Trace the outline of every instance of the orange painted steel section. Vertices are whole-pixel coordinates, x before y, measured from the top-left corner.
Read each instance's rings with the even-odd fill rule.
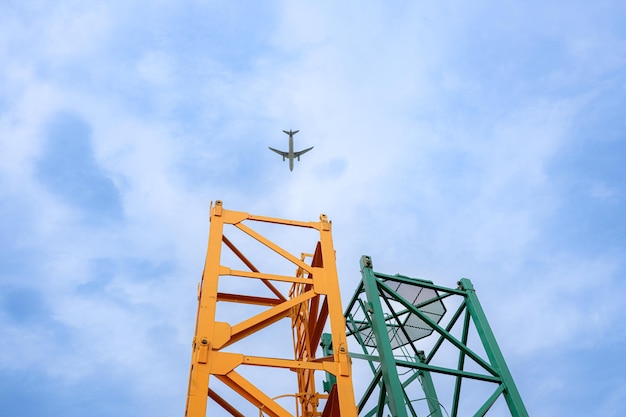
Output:
[[[211,223],[205,264],[198,292],[198,308],[195,332],[192,345],[192,356],[185,417],[205,417],[210,400],[234,417],[243,415],[231,404],[221,395],[210,388],[212,377],[221,382],[221,388],[229,389],[258,409],[259,415],[278,417],[317,417],[328,416],[357,417],[357,409],[354,397],[350,361],[347,350],[345,321],[342,310],[331,232],[331,224],[323,214],[318,222],[304,222],[254,215],[224,209],[219,200],[211,209],[210,219]],[[286,392],[278,397],[292,396],[296,398],[296,407],[290,412],[264,391],[276,382],[269,379],[267,387],[253,384],[239,372],[245,367],[259,367],[291,370],[296,374],[297,384],[293,385],[292,392]],[[243,248],[237,246],[224,235],[225,227],[238,229],[251,239],[267,247],[277,256],[287,260],[295,267],[294,277],[261,270],[250,261]],[[272,223],[279,227],[293,227],[313,229],[319,232],[319,240],[312,243],[306,250],[316,249],[312,255],[304,251],[299,255],[294,254],[254,230],[254,222]],[[290,319],[292,334],[284,340],[275,340],[276,345],[292,344],[294,354],[290,358],[258,356],[254,354],[254,344],[245,344],[247,338],[283,319]],[[231,303],[257,306],[257,313],[235,323],[215,321],[219,306]],[[260,281],[270,294],[241,294],[232,291],[218,291],[222,284],[234,278]],[[333,374],[337,381],[330,395],[317,392],[315,385],[315,375],[321,371]],[[316,358],[321,335],[329,323],[334,348],[332,357]],[[235,255],[250,271],[241,271],[222,264],[222,251],[224,247]],[[288,292],[279,290],[286,283],[291,285]]]
[[[214,401],[227,411],[234,417],[246,417],[242,414],[235,408],[231,405],[224,399],[212,390],[209,387],[208,393],[208,397]]]

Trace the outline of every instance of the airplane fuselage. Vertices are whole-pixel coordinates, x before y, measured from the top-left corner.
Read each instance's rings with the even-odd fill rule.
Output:
[[[288,152],[289,166],[290,171],[293,171],[294,153],[294,145],[293,134],[289,134],[289,148]]]

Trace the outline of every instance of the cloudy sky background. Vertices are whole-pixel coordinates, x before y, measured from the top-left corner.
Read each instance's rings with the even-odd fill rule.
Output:
[[[450,287],[462,276],[472,279],[531,416],[622,416],[626,397],[624,307],[626,180],[626,5],[618,1],[493,2],[308,2],[110,1],[4,1],[0,2],[0,409],[6,416],[170,416],[183,415],[196,307],[196,289],[205,255],[210,201],[220,199],[226,208],[277,217],[316,221],[322,212],[332,220],[343,299],[350,297],[359,279],[358,262],[362,254],[372,255],[376,271],[426,278]],[[289,128],[301,130],[295,138],[296,148],[315,146],[291,171],[267,146],[285,148]]]

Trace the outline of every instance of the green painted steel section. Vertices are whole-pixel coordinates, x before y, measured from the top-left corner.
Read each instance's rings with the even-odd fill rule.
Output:
[[[429,416],[436,417],[443,417],[439,401],[433,382],[431,375],[429,371],[419,370],[419,379],[421,383],[428,405],[430,412]],[[423,351],[419,352],[416,358],[419,363],[424,363],[425,359],[426,359]]]
[[[333,355],[332,335],[328,333],[323,333],[322,336],[320,345],[322,348],[323,356],[328,357]],[[336,376],[326,371],[326,378],[323,382],[323,388],[326,393],[330,393],[332,386],[336,384]]]
[[[385,303],[389,310],[393,318],[395,319],[396,323],[400,323],[402,322],[398,314],[394,310],[391,304],[387,298],[383,297],[382,299]],[[407,340],[410,340],[411,338],[404,326],[400,326],[399,331],[403,333]],[[414,349],[414,353],[417,354],[417,351],[413,345],[413,344],[409,343],[410,346]]]
[[[366,403],[376,387],[378,387],[382,390],[383,388],[381,380],[382,380],[382,372],[376,369],[373,359],[370,359],[366,345],[358,332],[354,334],[364,353],[362,358],[367,360],[374,377],[364,394],[358,405],[358,412],[360,413],[364,408]],[[366,312],[366,307],[363,301],[359,299],[358,302],[362,312]],[[352,316],[348,316],[347,320],[352,326],[356,326]],[[372,324],[370,318],[366,314],[366,319],[370,327]],[[359,293],[362,291],[362,283],[361,281]],[[351,353],[351,356],[359,355],[361,354]],[[378,361],[378,357],[376,357],[375,361]]]
[[[458,413],[459,400],[460,396],[462,382],[462,378],[459,376],[457,376],[455,383],[452,408],[452,417],[457,417]],[[469,330],[470,320],[470,315],[469,310],[465,309],[465,314],[463,327],[462,334],[462,343],[467,344]],[[464,369],[465,361],[465,356],[464,352],[460,350],[457,365],[457,369],[462,370]],[[466,304],[464,303],[460,306],[464,308]]]
[[[501,384],[502,381],[500,377],[475,373],[456,369],[435,366],[425,363],[416,362],[401,360],[396,358],[395,361],[396,365],[407,368],[412,369],[420,370],[471,379],[481,381]],[[380,362],[380,357],[371,355],[360,354],[351,352],[350,356],[355,359],[363,359],[372,362]]]
[[[429,281],[413,279],[405,276],[381,274],[373,271],[371,258],[363,256],[360,263],[362,279],[346,311],[348,335],[355,337],[361,346],[363,353],[350,353],[352,358],[367,360],[373,373],[373,378],[359,404],[359,414],[367,417],[382,416],[386,406],[394,417],[418,417],[413,404],[426,398],[430,417],[444,417],[432,373],[454,377],[451,417],[461,414],[459,410],[463,379],[468,379],[494,384],[495,389],[474,415],[478,417],[485,416],[500,397],[504,397],[512,417],[529,417],[525,407],[471,283],[468,279],[461,279],[456,289],[441,287]],[[438,336],[427,355],[413,344],[420,338],[412,340],[409,332],[403,328],[410,315],[419,319]],[[448,342],[458,350],[457,367],[434,366],[431,362],[444,342]],[[447,324],[438,325],[444,316],[436,316],[437,322],[428,315],[438,314],[428,307],[450,297],[460,301],[455,313],[445,316]],[[472,322],[487,357],[478,354],[467,345]],[[418,378],[425,398],[410,397],[412,384]],[[378,386],[378,404],[365,413],[361,413]],[[482,367],[487,374],[465,371],[466,359]],[[463,319],[460,338],[453,336],[452,332],[462,315]],[[408,342],[392,346],[390,335],[394,337],[402,335]],[[401,382],[398,368],[407,369]],[[425,295],[421,292],[424,288],[435,291]],[[402,294],[407,295],[415,304],[407,300]],[[372,345],[372,335],[375,341]]]
[[[417,285],[421,287],[426,288],[432,289],[440,292],[459,295],[465,295],[465,292],[463,290],[445,287],[433,284],[432,281],[423,280],[421,279],[411,278],[404,276],[396,274],[397,275],[389,275],[378,272],[374,272],[375,276],[378,278],[404,283],[411,285]]]
[[[470,280],[465,278],[459,281],[459,286],[466,291],[466,303],[474,324],[483,344],[487,355],[494,367],[498,369],[504,385],[504,396],[510,411],[513,417],[528,417],[527,411],[500,349],[480,303]]]
[[[499,385],[491,396],[487,400],[479,409],[474,415],[474,417],[484,417],[489,410],[495,402],[504,391],[505,390],[504,385]]]
[[[425,314],[409,303],[406,299],[395,292],[385,284],[379,281],[380,288],[386,293],[395,298],[396,301],[403,305],[414,314],[415,314],[456,347],[461,350],[478,364],[493,375],[497,376],[498,372],[487,362],[452,335],[432,320]]]
[[[464,302],[462,303],[457,310],[448,324],[445,329],[446,333],[449,333],[456,323],[458,319],[463,312],[465,308]],[[445,340],[444,336],[440,334],[438,339],[431,350],[427,357],[426,362],[429,363],[432,359]]]
[[[358,409],[359,413],[363,410],[367,402],[377,386],[380,386],[382,378],[382,372],[377,371],[374,376],[373,380],[371,381],[358,405]],[[379,404],[372,410],[376,410],[379,408],[381,408]],[[375,411],[369,411],[371,412],[365,415],[373,415]],[[381,386],[381,391],[385,391],[382,388]]]
[[[393,417],[408,417],[404,403],[404,398],[402,386],[397,371],[394,357],[383,313],[378,287],[378,283],[372,269],[371,259],[367,256],[363,256],[360,262],[362,278],[369,308],[367,312],[369,314],[372,324],[372,328],[381,360],[381,365],[382,377],[384,385],[384,391],[388,401],[390,411]],[[379,407],[379,413],[382,413],[382,407]],[[385,403],[381,400],[380,405]]]

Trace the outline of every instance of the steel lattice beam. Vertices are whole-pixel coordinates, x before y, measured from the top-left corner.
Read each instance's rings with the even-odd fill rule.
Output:
[[[230,402],[211,388],[211,380],[218,380],[258,410],[259,414],[275,417],[310,417],[329,416],[356,417],[350,358],[348,354],[345,322],[342,309],[331,232],[331,224],[323,214],[318,222],[304,222],[251,215],[247,213],[225,210],[219,200],[211,209],[209,238],[206,259],[198,294],[198,309],[194,339],[185,417],[206,417],[209,399],[233,416],[245,415]],[[253,383],[240,372],[247,367],[263,367],[295,371],[297,383],[287,395],[297,398],[295,410],[288,410],[265,392],[267,387]],[[234,227],[251,239],[269,249],[276,256],[291,263],[296,270],[294,277],[259,268],[244,254],[245,250],[237,246],[224,235],[225,226]],[[246,344],[246,339],[284,319],[289,320],[293,333],[274,343],[293,345],[294,354],[289,358],[260,356],[255,354],[254,347]],[[256,222],[268,223],[277,227],[313,229],[320,235],[305,252],[294,254],[255,230],[250,224]],[[233,303],[260,307],[264,310],[236,322],[215,320],[220,305]],[[223,283],[234,278],[256,280],[268,288],[268,295],[252,295],[220,290]],[[317,392],[314,377],[317,372],[333,374],[336,382],[330,394]],[[325,324],[330,324],[331,333],[330,342],[334,348],[330,356],[318,358],[317,351]],[[244,271],[222,264],[225,247],[250,271]],[[289,291],[279,289],[289,283]],[[276,382],[269,379],[266,383],[271,386]],[[314,254],[306,255],[313,248]]]
[[[450,410],[452,417],[459,415],[464,393],[463,381],[485,384],[485,400],[473,410],[463,410],[463,415],[485,416],[500,397],[504,399],[512,417],[528,417],[527,411],[471,283],[468,279],[460,279],[457,288],[448,288],[436,285],[431,282],[399,275],[390,275],[374,272],[370,257],[363,256],[360,263],[362,279],[345,312],[349,336],[355,339],[363,353],[352,352],[350,357],[367,360],[373,373],[372,379],[359,401],[359,414],[367,417],[381,414],[387,409],[393,417],[417,416],[415,403],[424,399],[427,406],[423,412],[430,416],[441,417]],[[458,353],[456,362],[439,364],[441,348],[445,345]],[[437,388],[437,382],[451,377],[451,399],[443,399]],[[468,346],[470,331],[479,341],[478,346]],[[457,308],[448,312],[442,302],[457,304]],[[479,371],[470,372],[466,368],[470,361]],[[378,403],[372,406],[370,406],[378,391]],[[460,326],[460,336],[453,334]],[[428,347],[427,353],[421,345]]]

